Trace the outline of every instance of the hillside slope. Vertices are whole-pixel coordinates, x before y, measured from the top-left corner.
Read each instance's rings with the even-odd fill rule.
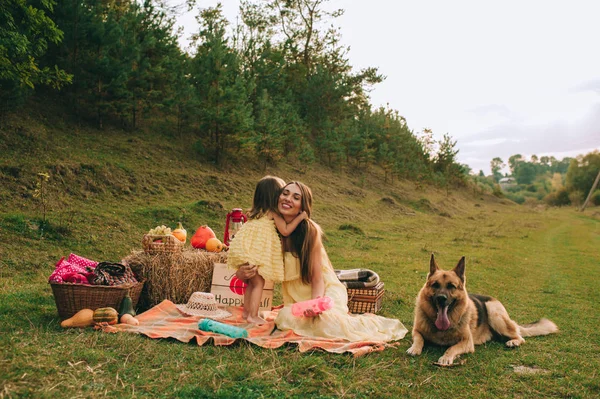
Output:
[[[514,207],[510,202],[464,190],[447,194],[445,190],[409,181],[384,182],[382,173],[374,168],[367,171],[331,170],[315,165],[307,169],[293,160],[265,170],[242,159],[233,160],[222,170],[202,161],[189,146],[194,137],[177,137],[150,131],[125,132],[113,129],[97,130],[75,125],[63,117],[60,109],[9,115],[0,126],[0,199],[3,203],[0,220],[0,237],[5,244],[0,251],[3,255],[26,240],[52,239],[63,252],[67,250],[84,252],[96,257],[118,258],[131,247],[139,246],[139,241],[144,232],[160,223],[174,227],[179,220],[190,230],[207,223],[221,236],[227,211],[234,207],[249,208],[255,182],[265,174],[277,175],[287,181],[300,180],[312,187],[315,198],[314,218],[328,231],[350,223],[368,233],[376,221],[388,221],[414,217],[419,214],[450,218],[468,216],[476,207]],[[44,187],[44,198],[36,197],[40,177],[37,173],[47,173],[49,178]],[[49,254],[48,265],[59,254]]]
[[[374,168],[367,171],[342,171],[325,169],[317,165],[306,168],[294,161],[280,163],[278,167],[262,169],[241,159],[233,160],[222,170],[202,161],[190,147],[193,137],[177,137],[150,131],[125,132],[111,129],[101,131],[75,125],[62,118],[60,108],[37,113],[9,115],[0,126],[0,198],[2,202],[2,240],[11,242],[12,232],[19,231],[20,239],[44,237],[35,227],[44,216],[48,220],[47,229],[57,232],[57,237],[69,245],[82,246],[82,237],[95,244],[81,249],[100,252],[106,256],[118,256],[108,248],[120,250],[128,245],[136,245],[141,235],[156,224],[174,225],[179,219],[190,229],[208,223],[221,234],[226,211],[234,207],[249,208],[255,182],[264,174],[275,174],[287,180],[300,180],[312,187],[315,197],[315,219],[329,229],[345,223],[357,224],[367,231],[371,222],[413,216],[418,213],[456,217],[468,214],[475,204],[511,206],[507,201],[466,191],[448,194],[444,190],[409,181],[384,182],[382,173]],[[44,200],[34,195],[40,179],[37,173],[47,173],[50,179],[44,183]],[[118,245],[102,245],[100,236]]]

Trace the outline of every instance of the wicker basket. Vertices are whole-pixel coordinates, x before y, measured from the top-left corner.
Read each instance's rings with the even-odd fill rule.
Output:
[[[172,253],[181,251],[184,243],[172,235],[155,235],[145,234],[142,241],[143,248],[145,252],[150,254],[165,253]]]
[[[376,313],[381,309],[383,296],[385,291],[383,282],[379,282],[374,288],[351,289],[347,289],[348,295],[348,308],[351,313]]]
[[[115,286],[93,285],[89,285],[69,283],[50,283],[52,288],[53,293],[59,316],[63,320],[71,317],[81,309],[90,309],[94,310],[103,307],[111,307],[118,310],[121,302],[128,292],[132,300],[133,307],[136,308],[144,284],[144,280],[139,282],[119,285]]]

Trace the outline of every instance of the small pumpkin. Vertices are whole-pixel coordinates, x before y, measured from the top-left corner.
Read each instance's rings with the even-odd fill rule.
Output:
[[[205,248],[207,251],[212,252],[220,252],[223,250],[224,246],[222,242],[217,238],[210,238],[206,243]]]
[[[61,322],[61,327],[66,328],[81,328],[90,326],[94,324],[93,316],[94,312],[92,309],[82,309],[76,313],[71,317]]]
[[[187,236],[187,232],[183,227],[181,222],[178,223],[178,228],[174,230],[173,230],[171,234],[177,238],[180,241],[184,243],[186,242]]]
[[[106,323],[110,325],[118,323],[119,316],[118,312],[114,308],[110,307],[105,307],[103,308],[99,308],[94,311],[93,315],[93,319],[94,323]]]
[[[135,326],[139,325],[139,320],[138,320],[132,315],[128,313],[124,313],[120,318],[120,323],[125,324],[133,325]]]
[[[214,232],[209,226],[203,225],[197,229],[195,233],[192,237],[191,242],[192,247],[201,249],[205,249],[207,241],[211,238],[217,238]]]

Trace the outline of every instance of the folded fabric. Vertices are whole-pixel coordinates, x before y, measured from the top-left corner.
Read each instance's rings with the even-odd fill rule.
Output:
[[[71,273],[64,275],[62,278],[64,282],[73,283],[84,284],[88,285],[90,284],[87,277],[83,274],[79,273]]]
[[[68,282],[75,283],[92,284],[93,279],[90,279],[90,274],[98,263],[92,260],[80,256],[73,253],[71,253],[66,261],[64,256],[56,263],[55,268],[49,278],[49,282],[59,283]],[[84,279],[74,276],[76,274],[81,274],[84,278]],[[64,277],[69,276],[68,280]]]
[[[335,273],[339,280],[348,288],[354,289],[359,288],[368,288],[376,286],[380,280],[378,274],[371,270],[367,269],[349,269],[347,270],[335,270]]]
[[[97,266],[98,262],[82,257],[73,253],[71,253],[68,258],[67,261],[72,264],[84,267],[94,268]]]
[[[85,275],[89,272],[89,269],[85,267],[73,264],[67,261],[62,257],[57,263],[53,272],[50,276],[48,281],[50,282],[61,283],[65,282],[64,277],[71,274],[75,274],[79,273]]]
[[[98,285],[107,285],[111,286],[124,284],[127,283],[138,283],[133,272],[129,266],[118,263],[105,262],[101,262],[94,268],[94,277],[93,284]]]

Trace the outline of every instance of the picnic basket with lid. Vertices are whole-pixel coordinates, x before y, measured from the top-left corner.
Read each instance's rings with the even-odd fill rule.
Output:
[[[383,282],[379,282],[375,287],[353,289],[349,288],[347,289],[348,297],[348,307],[350,312],[355,314],[360,313],[376,313],[381,309],[383,296],[385,291]]]

